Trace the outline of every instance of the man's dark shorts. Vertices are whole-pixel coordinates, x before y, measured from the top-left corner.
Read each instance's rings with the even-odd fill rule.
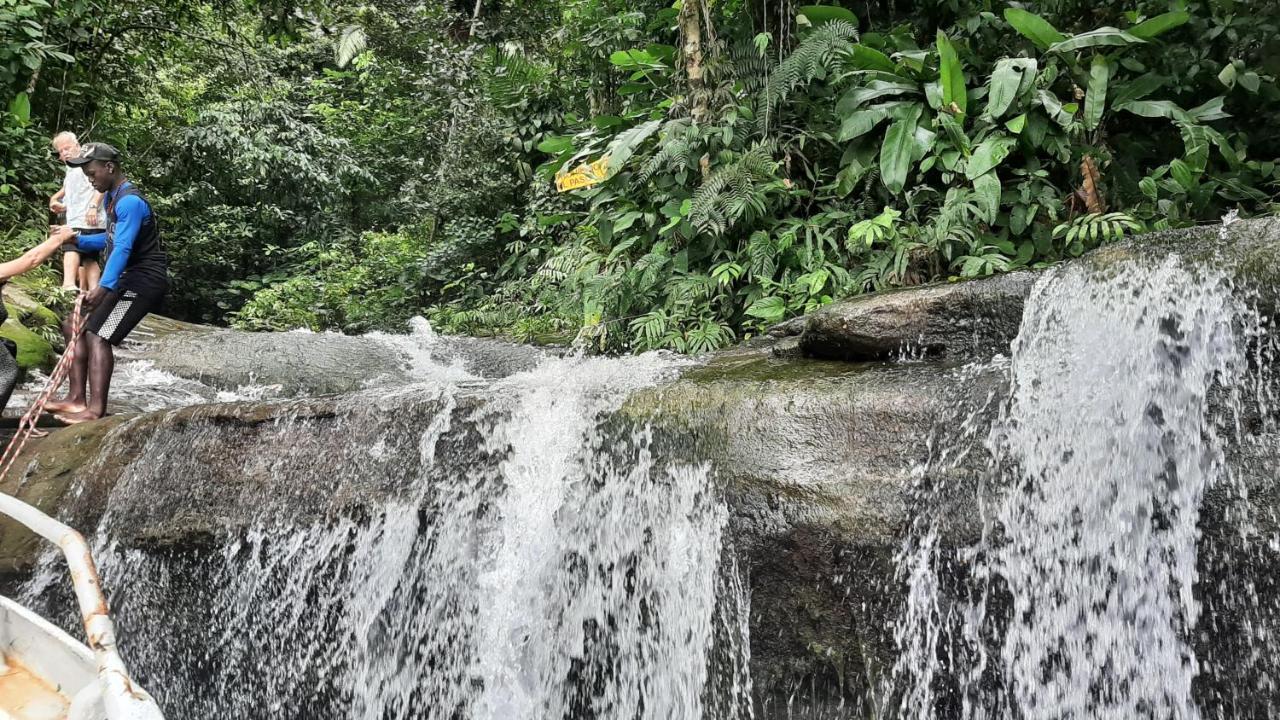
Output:
[[[94,333],[114,346],[119,346],[129,334],[148,313],[160,310],[165,294],[165,290],[137,290],[127,289],[117,294],[111,294],[103,303],[93,310],[86,323],[85,330]]]
[[[79,253],[80,257],[81,266],[85,266],[94,263],[100,263],[101,259],[101,251],[87,251],[79,249],[77,243],[73,242],[63,243],[62,250],[66,252],[70,251]],[[106,231],[99,228],[72,228],[78,233],[82,235],[95,235]]]

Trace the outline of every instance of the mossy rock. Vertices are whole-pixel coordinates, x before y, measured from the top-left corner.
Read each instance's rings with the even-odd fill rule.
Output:
[[[43,305],[39,305],[29,310],[23,311],[19,317],[22,324],[29,328],[58,328],[61,323],[61,318],[57,313]]]
[[[0,338],[10,339],[18,346],[17,361],[20,368],[25,371],[35,368],[50,369],[56,362],[57,356],[51,343],[18,320],[19,314],[16,308],[5,304],[10,317],[0,327]]]

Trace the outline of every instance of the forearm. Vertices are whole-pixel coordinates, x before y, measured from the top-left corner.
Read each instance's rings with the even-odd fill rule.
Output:
[[[79,233],[77,236],[77,250],[83,252],[96,252],[105,249],[107,235],[104,231],[93,233]]]
[[[56,237],[52,237],[39,245],[29,250],[17,259],[6,262],[0,264],[0,281],[7,280],[35,269],[61,248],[62,240]]]

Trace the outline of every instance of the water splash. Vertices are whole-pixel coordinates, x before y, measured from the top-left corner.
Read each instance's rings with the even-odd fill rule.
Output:
[[[1224,242],[1229,240],[1229,228],[1240,220],[1238,209],[1233,208],[1224,214],[1221,220],[1221,226],[1219,230],[1219,240]]]
[[[1151,265],[1125,264],[1101,274],[1079,265],[1057,270],[1039,283],[1027,303],[1021,333],[1013,348],[1010,389],[1001,415],[984,442],[989,459],[974,490],[983,501],[984,527],[979,543],[959,552],[941,549],[940,512],[922,512],[900,558],[900,574],[909,591],[896,634],[901,654],[887,700],[897,717],[1030,718],[1200,718],[1192,687],[1203,669],[1193,644],[1201,606],[1196,594],[1200,508],[1207,490],[1232,480],[1224,459],[1223,437],[1238,425],[1239,392],[1249,371],[1240,327],[1258,325],[1225,278],[1208,271],[1191,272],[1175,257]],[[946,477],[961,464],[940,454],[925,474]]]
[[[428,378],[433,382],[461,382],[475,378],[466,368],[465,359],[460,353],[441,359],[441,337],[424,317],[416,317],[409,320],[408,333],[392,333],[374,332],[364,336],[368,340],[391,348],[401,354],[411,378]],[[375,387],[386,383],[386,378],[370,378],[365,385],[369,387]]]
[[[386,719],[555,717],[601,719],[736,717],[750,713],[744,587],[720,567],[727,514],[705,464],[674,461],[655,451],[649,430],[612,417],[628,393],[672,376],[682,363],[659,355],[620,359],[550,359],[531,371],[490,383],[440,381],[391,393],[366,391],[345,401],[339,426],[324,432],[305,418],[277,423],[260,449],[247,445],[227,461],[247,468],[269,462],[274,487],[298,490],[257,506],[255,519],[226,545],[179,550],[123,548],[112,541],[112,528],[137,516],[125,511],[161,477],[189,476],[194,498],[219,489],[203,487],[191,459],[193,444],[222,442],[219,427],[194,425],[154,436],[115,491],[98,539],[102,568],[123,637],[150,639],[127,648],[137,674],[172,714],[185,717],[291,718],[300,716]],[[350,507],[351,487],[372,484],[388,497],[380,504]],[[347,438],[344,446],[317,453],[326,436]]]

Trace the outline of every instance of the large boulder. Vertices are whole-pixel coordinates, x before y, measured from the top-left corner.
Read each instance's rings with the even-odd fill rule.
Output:
[[[121,355],[126,360],[148,362],[157,369],[222,390],[238,390],[255,386],[273,388],[277,396],[300,397],[348,393],[366,388],[401,385],[443,373],[489,378],[502,377],[532,368],[553,351],[494,340],[438,336],[424,326],[406,334],[378,334],[359,336],[301,331],[256,333],[190,324],[155,316],[146,319]]]
[[[960,358],[1006,353],[1020,326],[1024,302],[1042,271],[1022,271],[986,278],[890,290],[837,301],[806,316],[778,326],[770,334],[780,337],[799,333],[799,347],[805,355],[816,358],[857,361],[924,355]],[[1280,307],[1280,217],[1235,222],[1229,226],[1206,226],[1139,236],[1127,242],[1105,246],[1077,260],[1104,273],[1132,259],[1178,253],[1205,272],[1220,274],[1243,287],[1264,314],[1275,315]]]
[[[683,452],[712,463],[732,509],[731,527],[735,550],[750,581],[752,609],[752,674],[765,717],[817,717],[871,697],[883,668],[894,660],[891,623],[896,607],[895,556],[908,521],[919,468],[927,462],[938,423],[968,410],[971,399],[997,393],[1007,380],[1002,368],[963,369],[952,361],[856,363],[779,358],[767,348],[721,353],[676,382],[634,395],[622,410],[636,422],[651,423],[663,436],[693,441]],[[956,544],[970,542],[981,532],[976,513],[954,515],[944,531]]]

